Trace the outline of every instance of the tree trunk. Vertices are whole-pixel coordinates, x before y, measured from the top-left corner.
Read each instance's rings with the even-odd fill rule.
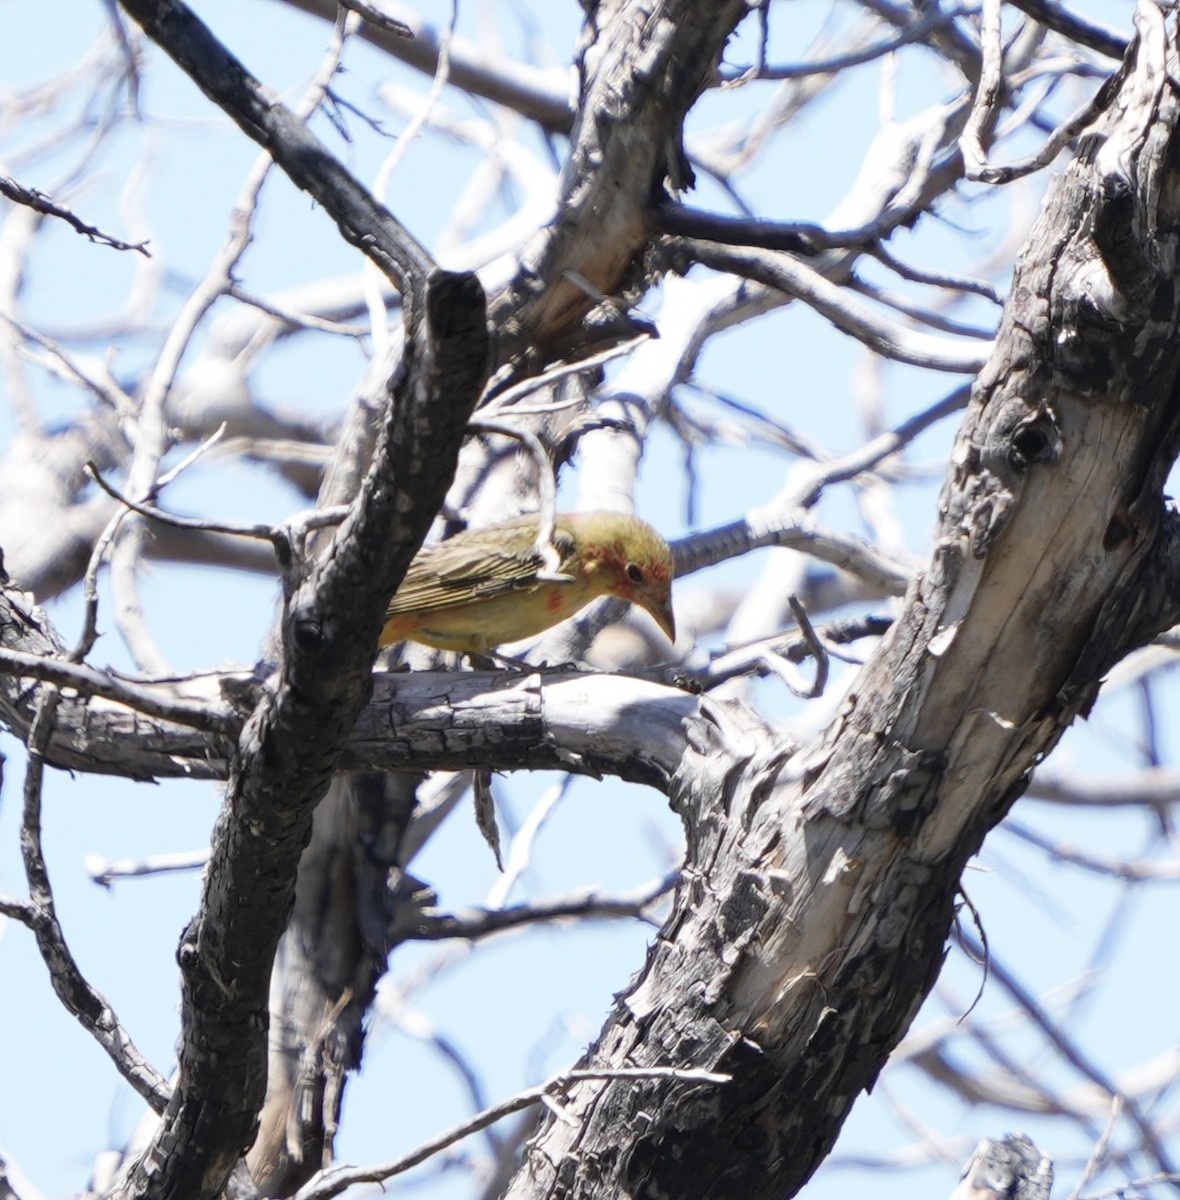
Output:
[[[705,702],[671,792],[688,832],[688,859],[672,913],[635,984],[619,1000],[583,1067],[691,1066],[730,1074],[727,1085],[625,1079],[579,1081],[562,1101],[563,1120],[547,1114],[508,1196],[780,1198],[795,1193],[828,1152],[855,1098],[873,1083],[937,976],[964,865],[1022,792],[1030,772],[1077,714],[1087,712],[1104,673],[1118,658],[1174,621],[1176,523],[1160,493],[1180,438],[1177,240],[1180,198],[1174,167],[1177,57],[1158,10],[1143,5],[1130,70],[1109,86],[1104,117],[1080,142],[1068,170],[1053,186],[1015,279],[994,353],[978,380],[943,493],[935,552],[907,596],[903,613],[818,745],[793,753],[746,711]]]

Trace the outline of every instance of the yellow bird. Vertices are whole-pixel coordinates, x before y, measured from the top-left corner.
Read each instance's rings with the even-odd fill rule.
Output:
[[[535,514],[460,533],[445,541],[424,546],[415,558],[386,612],[380,645],[409,639],[437,648],[462,652],[483,652],[501,644],[533,636],[571,616],[600,596],[614,596],[644,608],[672,641],[676,634],[671,600],[672,556],[666,541],[650,526],[634,516],[604,511],[557,514],[553,542],[560,559],[555,578],[544,578],[545,564],[535,547],[539,521]]]

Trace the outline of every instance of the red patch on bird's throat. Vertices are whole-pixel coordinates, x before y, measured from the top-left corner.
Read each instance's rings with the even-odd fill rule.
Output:
[[[564,597],[561,591],[557,588],[550,588],[547,593],[545,603],[549,611],[553,612],[559,610],[563,605],[564,601]]]

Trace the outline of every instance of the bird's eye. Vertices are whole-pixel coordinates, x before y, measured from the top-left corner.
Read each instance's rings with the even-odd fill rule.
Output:
[[[644,573],[641,567],[633,561],[626,565],[625,572],[629,580],[637,584],[644,582]]]

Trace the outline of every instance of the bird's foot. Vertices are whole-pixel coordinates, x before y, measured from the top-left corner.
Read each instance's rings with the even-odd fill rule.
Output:
[[[575,671],[588,671],[592,669],[586,663],[571,661],[563,663],[530,662],[522,658],[491,652],[466,652],[466,656],[474,669],[481,670],[505,669],[522,673],[551,673]]]

